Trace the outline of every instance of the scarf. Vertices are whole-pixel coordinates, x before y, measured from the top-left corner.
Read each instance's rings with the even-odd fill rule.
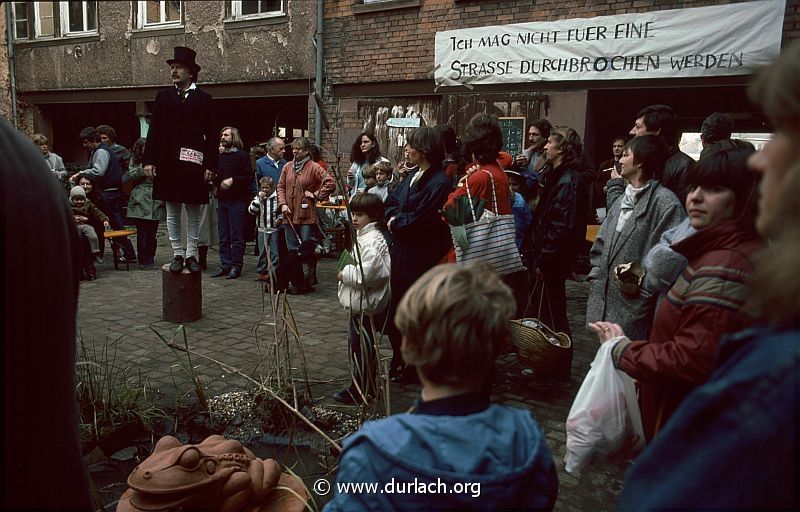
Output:
[[[626,223],[632,214],[633,210],[643,193],[651,183],[649,181],[647,184],[639,188],[634,188],[632,184],[628,184],[621,199],[620,208],[620,213],[616,227],[616,232],[618,233],[622,232]]]
[[[296,174],[300,174],[301,171],[305,163],[310,160],[310,155],[306,156],[306,157],[299,161],[295,160],[293,162],[293,168]]]

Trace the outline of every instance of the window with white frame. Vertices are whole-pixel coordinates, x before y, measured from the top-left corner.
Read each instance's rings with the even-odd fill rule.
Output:
[[[83,1],[81,2],[60,2],[61,6],[61,27],[63,35],[81,35],[89,33],[97,32],[97,1]]]
[[[137,1],[137,28],[141,29],[152,28],[161,28],[175,26],[180,26],[182,23],[182,1]]]
[[[34,3],[35,25],[35,33],[37,37],[55,37],[56,33],[55,12],[53,2],[42,2],[38,1]]]
[[[34,2],[13,2],[14,34],[15,40],[29,40],[89,35],[98,34],[97,1],[38,1]]]
[[[231,15],[234,20],[258,18],[275,16],[279,16],[285,14],[285,4],[284,0],[233,0],[231,3]]]

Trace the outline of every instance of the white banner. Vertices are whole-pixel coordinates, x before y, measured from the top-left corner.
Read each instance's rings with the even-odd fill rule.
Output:
[[[473,84],[496,84],[540,81],[694,77],[749,74],[759,67],[769,63],[779,54],[786,0],[765,0],[744,3],[543,22],[484,27],[438,32],[435,38],[435,81],[437,87]]]

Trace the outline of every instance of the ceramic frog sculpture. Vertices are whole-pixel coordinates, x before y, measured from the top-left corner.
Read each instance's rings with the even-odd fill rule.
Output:
[[[289,492],[275,487],[288,487],[302,497],[307,496],[301,482],[289,475],[282,475],[278,463],[271,459],[263,460],[259,459],[239,442],[214,435],[195,445],[182,445],[176,438],[169,436],[162,437],[157,443],[153,453],[133,470],[128,479],[129,488],[123,495],[117,507],[117,512],[132,512],[162,510],[204,510],[221,512],[256,511],[301,511],[306,503]]]

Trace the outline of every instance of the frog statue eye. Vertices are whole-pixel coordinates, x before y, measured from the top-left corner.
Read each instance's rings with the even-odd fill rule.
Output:
[[[217,465],[216,461],[211,458],[203,457],[201,453],[195,447],[190,447],[183,452],[176,463],[183,469],[191,472],[199,470],[203,471],[208,475],[213,475],[216,471]]]
[[[196,470],[201,460],[201,456],[198,450],[192,447],[184,451],[177,462],[182,468],[187,470],[192,471]]]

